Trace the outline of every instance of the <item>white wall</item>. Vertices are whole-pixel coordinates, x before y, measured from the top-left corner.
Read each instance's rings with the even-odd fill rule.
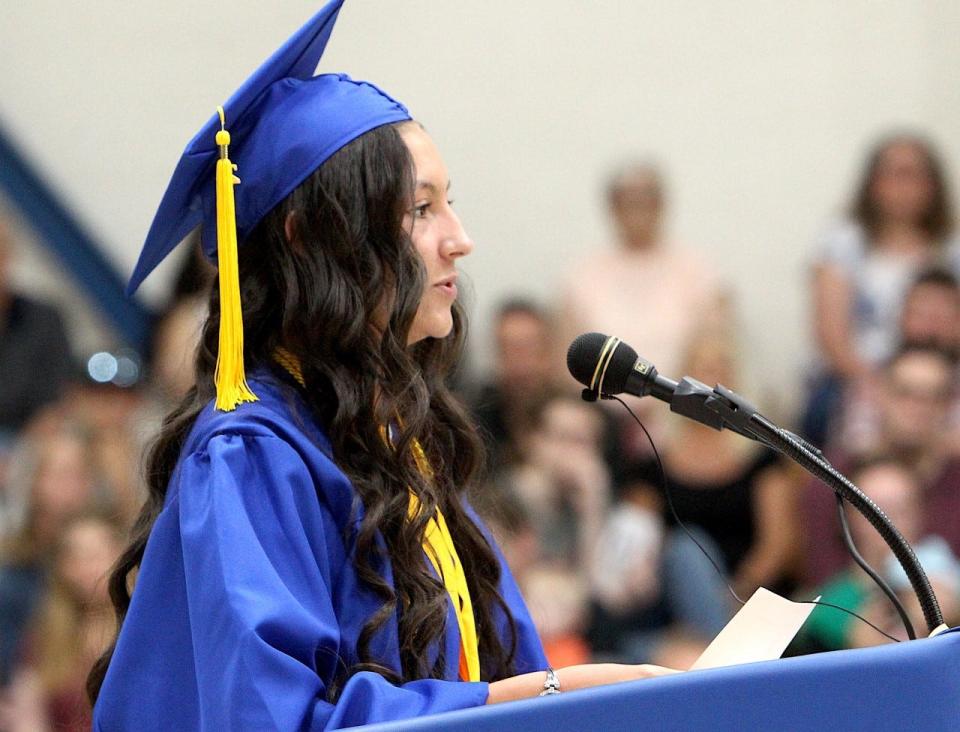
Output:
[[[946,1],[687,2],[535,0],[348,0],[322,67],[375,81],[404,101],[435,136],[451,170],[457,205],[479,247],[465,267],[476,285],[474,347],[482,359],[488,311],[504,295],[522,290],[547,299],[568,261],[609,240],[600,193],[606,170],[624,156],[653,154],[670,176],[673,233],[715,264],[736,290],[746,328],[746,354],[784,407],[809,353],[805,301],[806,266],[817,229],[844,204],[866,143],[890,126],[917,125],[938,139],[953,170],[960,168],[960,87],[958,83],[960,4]],[[4,3],[0,13],[0,117],[94,231],[107,242],[120,267],[129,273],[159,197],[183,146],[209,114],[319,3],[234,1],[228,18],[218,18],[220,3],[32,0]],[[162,274],[147,289],[155,298],[162,289]]]

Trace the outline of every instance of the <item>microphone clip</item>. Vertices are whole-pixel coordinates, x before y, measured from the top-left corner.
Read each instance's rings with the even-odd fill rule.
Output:
[[[584,388],[581,392],[581,397],[584,401],[593,403],[598,400],[611,400],[615,399],[615,396],[610,395],[588,388]]]

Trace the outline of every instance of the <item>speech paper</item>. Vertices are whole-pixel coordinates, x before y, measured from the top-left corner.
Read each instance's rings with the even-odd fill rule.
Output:
[[[714,639],[693,665],[690,670],[713,668],[776,659],[780,657],[815,607],[812,603],[793,602],[761,587],[750,598]]]

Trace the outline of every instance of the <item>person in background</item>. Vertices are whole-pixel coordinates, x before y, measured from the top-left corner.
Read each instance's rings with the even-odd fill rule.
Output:
[[[687,419],[672,421],[672,433],[661,454],[671,499],[682,522],[701,528],[718,546],[735,590],[746,600],[760,585],[781,593],[791,587],[797,556],[796,496],[798,485],[794,472],[781,464],[773,452],[728,430],[718,431]],[[737,388],[738,372],[733,335],[711,330],[697,333],[688,345],[683,373],[711,385],[719,383]],[[664,519],[669,526],[676,523],[663,495],[661,502]]]
[[[118,374],[111,379],[97,373],[90,360],[73,381],[63,403],[68,420],[82,431],[89,446],[91,464],[98,477],[99,487],[116,510],[118,519],[125,528],[131,526],[145,497],[140,484],[141,459],[151,438],[162,421],[162,416],[144,378],[141,365],[132,353],[120,350],[114,353],[100,352],[92,357],[121,364]]]
[[[592,657],[590,648],[585,637],[585,631],[588,618],[587,585],[582,576],[562,567],[548,563],[534,566],[527,574],[521,586],[535,625],[543,643],[545,655],[551,665],[561,667],[589,663]]]
[[[507,480],[493,481],[473,492],[470,498],[472,504],[488,525],[527,602],[534,624],[543,643],[545,655],[551,665],[561,667],[589,662],[591,655],[584,634],[588,611],[586,599],[586,583],[581,573],[564,562],[544,557],[540,534],[529,509]]]
[[[553,335],[550,315],[533,301],[516,298],[505,301],[497,310],[493,324],[495,357],[492,380],[480,387],[472,401],[472,411],[487,441],[491,472],[519,459],[519,443],[532,426],[530,418],[535,406],[549,392],[555,371],[550,360],[553,355]]]
[[[587,637],[596,659],[635,660],[669,664],[672,668],[688,668],[730,618],[733,609],[728,591],[723,557],[713,540],[696,526],[689,527],[689,534],[677,527],[669,527],[663,519],[659,497],[659,474],[650,474],[649,465],[636,465],[618,486],[618,499],[602,528],[588,579],[591,598]]]
[[[12,229],[9,223],[0,216],[0,431],[13,435],[20,431],[39,409],[55,401],[60,397],[72,371],[73,365],[69,342],[61,315],[54,307],[17,292],[11,286],[10,273],[15,251]]]
[[[851,471],[850,477],[884,512],[913,547],[930,577],[946,618],[956,620],[960,566],[946,542],[941,537],[923,531],[922,488],[916,474],[899,460],[887,457],[867,458]],[[821,600],[867,616],[888,632],[905,638],[905,632],[888,599],[880,593],[873,582],[849,557],[845,566],[814,593],[822,596]],[[886,642],[881,635],[849,614],[822,606],[814,609],[798,637],[798,646],[807,652],[840,649]],[[846,512],[855,546],[868,564],[898,586],[906,607],[911,607],[909,585],[898,581],[897,571],[902,572],[882,537],[862,515],[847,506]],[[910,621],[920,633],[926,625],[917,605]]]
[[[0,728],[10,731],[41,732],[56,730],[82,732],[91,728],[91,714],[84,692],[85,679],[90,666],[106,647],[113,629],[112,609],[106,587],[106,575],[121,551],[121,531],[113,516],[87,510],[72,517],[65,525],[52,557],[52,570],[46,582],[42,600],[24,649],[23,657],[10,688],[0,702]]]
[[[861,455],[878,455],[898,460],[914,472],[921,485],[920,503],[923,533],[935,534],[946,540],[954,553],[960,553],[960,461],[952,442],[949,427],[951,405],[955,402],[956,386],[955,363],[950,355],[934,348],[907,346],[890,359],[878,378],[877,420],[857,443],[843,443],[827,449],[827,456],[841,472],[847,472]],[[808,585],[820,584],[846,565],[847,555],[841,539],[832,492],[815,480],[810,480],[802,494],[802,509],[804,532],[805,580]]]
[[[602,452],[605,421],[602,413],[595,407],[567,394],[554,394],[543,401],[533,415],[532,430],[521,439],[521,460],[504,470],[496,479],[521,502],[536,531],[541,558],[582,575],[589,566],[602,524],[608,511],[611,491],[611,474]]]
[[[701,256],[669,241],[665,229],[667,198],[663,177],[656,166],[643,162],[631,162],[616,170],[610,177],[606,191],[606,202],[615,226],[617,245],[591,254],[572,268],[561,288],[558,351],[554,367],[559,370],[565,362],[565,350],[576,336],[586,331],[597,331],[617,336],[635,348],[665,375],[678,373],[684,347],[696,329],[704,325],[723,326],[730,316],[719,278]],[[646,453],[646,445],[634,426],[624,420],[624,449],[629,454]],[[628,398],[656,434],[660,432],[662,413],[660,409],[649,409],[646,403]]]
[[[18,452],[18,474],[13,477],[16,493],[23,496],[23,504],[17,528],[0,543],[0,686],[9,680],[9,675],[23,638],[23,634],[37,606],[49,569],[49,558],[69,517],[96,501],[96,482],[90,458],[90,448],[81,435],[66,424],[61,424],[57,431],[31,438],[30,443]]]
[[[485,522],[501,551],[507,564],[521,588],[525,578],[542,560],[539,536],[527,507],[506,481],[490,481],[485,483],[478,484],[469,497],[469,502]]]
[[[820,240],[812,279],[813,325],[822,363],[810,394],[803,425],[805,436],[816,444],[822,444],[832,420],[841,408],[845,386],[855,379],[858,388],[872,388],[877,367],[890,357],[897,345],[898,328],[904,296],[913,278],[922,270],[948,257],[953,229],[952,205],[942,162],[930,142],[916,133],[897,133],[879,140],[869,155],[847,218],[828,229]]]
[[[925,270],[913,281],[905,296],[900,319],[899,340],[902,344],[911,345],[932,346],[960,358],[960,284],[954,274],[946,268],[938,267]]]
[[[932,268],[921,273],[906,294],[900,323],[899,340],[901,347],[935,350],[948,357],[956,364],[960,354],[960,284],[950,271],[942,268]],[[831,447],[843,447],[847,452],[860,453],[873,449],[878,438],[881,407],[879,403],[880,394],[878,389],[853,389],[831,431]],[[955,452],[960,448],[960,393],[955,392],[946,427],[950,435],[937,437],[939,441],[952,444]]]
[[[169,304],[159,318],[154,337],[151,369],[154,385],[165,404],[172,405],[181,400],[195,380],[194,366],[195,352],[200,340],[202,326],[207,314],[208,294],[215,278],[216,270],[204,257],[198,243],[193,247],[183,262],[175,280]]]

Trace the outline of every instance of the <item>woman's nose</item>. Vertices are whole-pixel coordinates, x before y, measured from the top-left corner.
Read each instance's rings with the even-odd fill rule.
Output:
[[[468,255],[473,251],[474,243],[465,230],[459,218],[455,213],[451,212],[451,218],[449,230],[443,241],[443,252],[444,256],[454,259]]]

